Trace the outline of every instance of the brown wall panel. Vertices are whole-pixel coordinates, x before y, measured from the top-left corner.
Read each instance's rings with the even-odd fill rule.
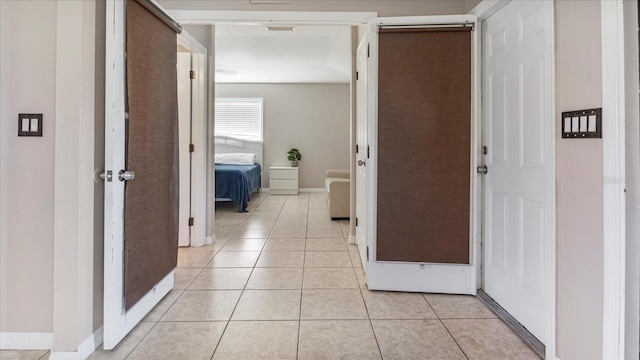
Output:
[[[469,247],[471,111],[471,32],[458,29],[445,29],[425,31],[405,30],[381,31],[379,36],[378,156],[377,260],[384,261],[448,263],[468,264],[470,260]]]
[[[178,125],[177,102],[177,77],[176,70],[177,54],[176,33],[137,2],[129,0],[127,4],[127,87],[129,114],[127,148],[127,168],[135,172],[135,179],[126,183],[125,192],[125,227],[124,231],[125,261],[125,306],[128,310],[174,268],[177,262],[178,216],[178,162],[177,133]]]

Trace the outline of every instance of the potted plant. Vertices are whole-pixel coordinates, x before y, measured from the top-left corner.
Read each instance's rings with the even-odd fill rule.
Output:
[[[300,151],[296,148],[292,148],[287,152],[288,156],[288,160],[291,161],[291,165],[294,167],[297,167],[298,165],[298,161],[301,160],[301,156],[302,158]]]

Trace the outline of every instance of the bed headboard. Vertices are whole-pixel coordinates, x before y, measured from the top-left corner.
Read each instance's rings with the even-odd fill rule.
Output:
[[[263,141],[257,141],[249,140],[234,138],[234,137],[215,135],[215,154],[232,153],[251,153],[256,155],[256,162],[260,164],[264,169],[263,158]]]

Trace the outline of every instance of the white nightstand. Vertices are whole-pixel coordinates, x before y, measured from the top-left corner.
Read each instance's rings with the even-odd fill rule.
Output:
[[[281,166],[269,166],[270,173],[269,180],[270,193],[274,195],[297,195],[298,191],[299,167]]]

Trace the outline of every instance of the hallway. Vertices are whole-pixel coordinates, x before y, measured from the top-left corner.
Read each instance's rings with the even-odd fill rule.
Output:
[[[261,193],[253,196],[247,213],[238,213],[236,204],[218,203],[215,226],[217,241],[213,246],[180,249],[175,287],[129,335],[116,349],[110,352],[99,349],[89,359],[152,359],[156,360],[241,359],[539,359],[510,329],[476,298],[467,296],[408,293],[375,292],[367,290],[356,247],[347,243],[349,221],[331,221],[326,214],[326,193],[302,193],[297,196],[271,196]],[[1,359],[31,359],[2,352]]]

